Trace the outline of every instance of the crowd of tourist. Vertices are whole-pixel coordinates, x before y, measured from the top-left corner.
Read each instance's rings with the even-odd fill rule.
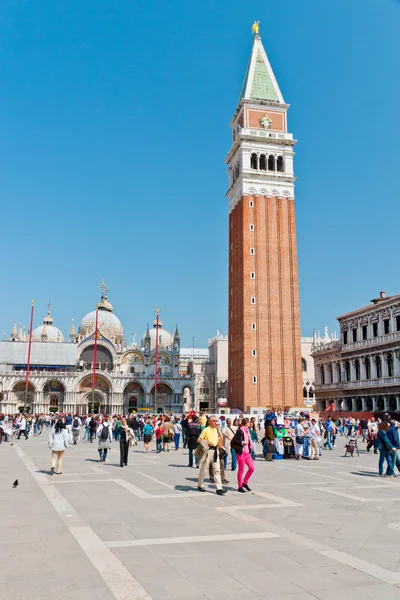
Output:
[[[373,418],[368,419],[355,419],[351,417],[336,419],[324,414],[319,419],[306,413],[299,414],[289,420],[284,412],[268,410],[264,415],[250,418],[240,415],[233,419],[229,417],[191,413],[182,417],[165,415],[89,415],[81,416],[70,413],[31,415],[0,415],[0,441],[40,435],[47,429],[49,433],[49,446],[52,452],[50,475],[62,474],[62,457],[69,444],[77,445],[82,439],[92,444],[96,441],[100,463],[106,462],[112,445],[118,443],[120,452],[120,467],[128,466],[129,448],[143,441],[145,453],[152,452],[152,441],[155,441],[155,453],[178,451],[182,448],[188,450],[188,468],[199,468],[198,491],[205,492],[204,479],[207,472],[211,482],[216,484],[218,495],[227,493],[223,485],[229,483],[226,473],[229,464],[231,471],[237,471],[237,488],[240,493],[250,492],[249,482],[254,470],[255,456],[269,460],[292,456],[298,460],[319,460],[323,449],[332,451],[336,446],[337,435],[365,442],[367,451],[372,450],[379,455],[378,468],[380,476],[395,477],[394,467],[400,472],[400,460],[397,454],[400,445],[397,421],[388,422]]]

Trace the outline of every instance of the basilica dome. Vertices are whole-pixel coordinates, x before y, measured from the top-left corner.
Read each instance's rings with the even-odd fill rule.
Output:
[[[141,347],[145,348],[149,339],[150,343],[150,348],[153,350],[156,346],[156,338],[158,334],[158,342],[160,347],[165,347],[165,348],[173,346],[174,339],[173,335],[166,330],[162,328],[162,323],[159,319],[158,326],[156,321],[153,322],[153,329],[149,330],[148,328],[141,340]]]
[[[43,320],[43,324],[32,331],[32,341],[55,342],[63,342],[64,338],[62,333],[59,329],[55,327],[53,323],[53,319],[50,314],[50,307],[46,316]]]
[[[107,295],[108,290],[104,290],[100,301],[97,305],[98,317],[98,331],[115,344],[123,344],[123,328],[121,323],[117,316],[114,313],[113,305],[109,301]],[[79,325],[78,336],[80,340],[85,338],[94,333],[96,321],[96,310],[90,312],[82,318]]]

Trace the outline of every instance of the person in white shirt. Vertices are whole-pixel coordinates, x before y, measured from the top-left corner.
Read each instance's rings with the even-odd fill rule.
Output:
[[[321,439],[320,429],[315,419],[311,419],[311,426],[308,432],[308,435],[311,440],[310,460],[319,460],[319,443]]]
[[[26,430],[26,420],[24,415],[22,415],[21,420],[20,418],[18,429],[19,429],[18,440],[20,439],[22,432],[25,436],[26,441],[28,438],[28,436]]]
[[[68,445],[69,436],[64,423],[60,417],[50,431],[49,438],[49,448],[51,449],[52,453],[51,470],[50,475],[56,474],[62,474],[62,464],[64,452]]]

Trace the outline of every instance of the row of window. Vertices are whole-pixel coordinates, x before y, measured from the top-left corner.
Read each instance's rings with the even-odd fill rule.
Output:
[[[327,379],[325,376],[325,369],[322,365],[319,367],[321,384],[325,384],[334,383],[333,378],[333,368],[331,363],[327,368]],[[394,377],[394,361],[392,353],[388,353],[386,358],[387,366],[387,377]],[[375,371],[374,378],[382,378],[382,363],[381,358],[379,355],[375,357]],[[372,379],[372,367],[370,358],[366,357],[364,361],[365,372],[364,375],[366,380]],[[354,380],[358,381],[361,380],[361,366],[359,358],[354,360]],[[352,381],[350,361],[346,360],[344,364],[344,381],[348,382]],[[340,363],[336,363],[337,379],[338,382],[342,382],[342,372]]]
[[[385,335],[390,333],[390,319],[388,318],[383,320],[383,334]],[[361,339],[364,341],[368,339],[368,325],[361,325]],[[357,342],[359,332],[358,328],[353,328],[351,331],[351,338],[352,342]],[[378,337],[378,322],[374,322],[372,325],[372,337]],[[345,345],[349,343],[349,338],[348,331],[343,331],[342,334],[343,344]],[[398,333],[400,330],[400,315],[395,317],[395,328]]]
[[[262,154],[252,153],[250,163],[251,169],[258,170],[284,172],[284,161],[283,156],[276,157],[273,155],[268,155]]]

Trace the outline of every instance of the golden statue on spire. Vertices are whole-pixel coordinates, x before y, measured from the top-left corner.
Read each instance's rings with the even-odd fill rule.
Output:
[[[252,32],[254,35],[258,35],[259,33],[259,22],[261,21],[254,21],[253,25],[252,26]]]

